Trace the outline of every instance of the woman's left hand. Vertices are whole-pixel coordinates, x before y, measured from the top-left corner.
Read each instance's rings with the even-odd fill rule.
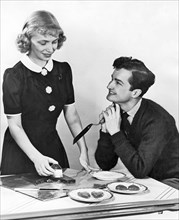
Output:
[[[78,113],[74,104],[70,105],[65,105],[64,108],[64,115],[67,123],[73,136],[74,137],[75,137],[82,131],[82,127],[80,119]],[[80,151],[80,155],[79,159],[80,163],[87,172],[89,172],[93,170],[94,169],[90,167],[89,162],[88,152],[84,137],[83,139],[82,137],[77,143]]]
[[[88,173],[94,171],[98,171],[101,169],[99,168],[94,168],[89,165],[90,163],[89,164],[89,160],[88,156],[81,154],[79,159],[80,163],[83,167]]]
[[[79,158],[80,163],[84,168],[87,172],[90,172],[89,163],[89,159],[87,155],[81,153],[80,157]]]

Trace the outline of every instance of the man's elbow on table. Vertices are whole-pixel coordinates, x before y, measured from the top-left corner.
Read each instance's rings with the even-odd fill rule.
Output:
[[[134,173],[131,174],[136,178],[141,179],[148,177],[147,176],[147,174],[138,172]]]
[[[115,167],[115,166],[117,163],[117,158],[113,158],[113,160],[110,160],[110,162],[106,159],[108,158],[101,159],[103,158],[99,155],[95,154],[95,158],[98,165],[102,170],[107,171],[108,171],[114,167]]]
[[[142,179],[147,177],[149,175],[150,171],[148,169],[142,168],[131,166],[129,167],[128,168],[129,172],[136,178]]]

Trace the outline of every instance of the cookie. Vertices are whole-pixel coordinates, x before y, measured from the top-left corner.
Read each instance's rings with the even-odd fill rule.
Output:
[[[128,188],[124,185],[123,185],[120,184],[116,186],[116,190],[122,190],[120,191],[124,190],[128,190]]]
[[[104,193],[99,191],[92,191],[91,194],[94,198],[100,198],[104,196]]]
[[[87,199],[91,197],[91,196],[88,192],[82,191],[84,192],[78,192],[78,196],[83,197],[81,198],[86,198]]]
[[[129,186],[128,185],[128,190],[134,191],[138,191],[139,189],[139,187],[133,184]]]

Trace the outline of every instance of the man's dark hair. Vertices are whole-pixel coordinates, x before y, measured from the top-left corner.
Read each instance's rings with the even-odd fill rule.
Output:
[[[155,76],[145,65],[142,61],[136,59],[132,59],[132,57],[120,57],[114,60],[113,67],[118,70],[123,68],[132,72],[132,76],[128,80],[131,86],[130,91],[134,90],[135,89],[141,89],[142,91],[143,92],[139,95],[142,97],[148,90],[150,86],[154,84],[155,80]]]

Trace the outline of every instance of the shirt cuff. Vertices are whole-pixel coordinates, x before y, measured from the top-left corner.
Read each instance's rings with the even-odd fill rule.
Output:
[[[107,138],[107,139],[112,136],[108,133],[106,133],[101,130],[100,131],[100,137],[103,138]]]

